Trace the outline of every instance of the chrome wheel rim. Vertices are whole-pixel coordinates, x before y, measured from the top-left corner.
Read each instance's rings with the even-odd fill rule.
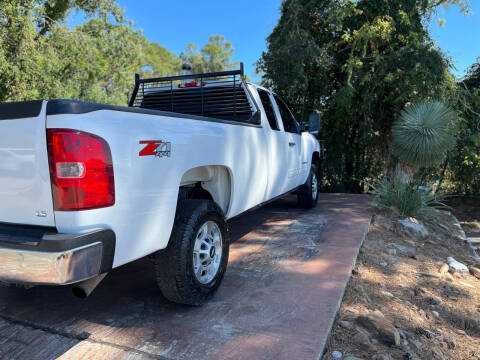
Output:
[[[312,188],[312,198],[315,200],[317,198],[318,192],[318,184],[316,175],[313,171],[312,176],[311,186]]]
[[[222,235],[219,226],[213,221],[207,221],[201,226],[196,235],[193,252],[193,268],[196,279],[202,284],[206,284],[212,281],[217,274],[220,267],[222,256]]]

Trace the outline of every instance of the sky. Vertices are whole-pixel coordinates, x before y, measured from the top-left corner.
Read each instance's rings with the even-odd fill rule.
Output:
[[[177,54],[185,50],[188,43],[197,44],[200,48],[207,43],[210,35],[220,34],[225,36],[227,40],[231,42],[235,50],[234,61],[243,61],[245,68],[245,73],[254,81],[258,81],[259,77],[255,73],[255,63],[260,57],[262,52],[266,47],[265,39],[270,34],[277,22],[280,15],[279,11],[281,0],[184,0],[178,1],[160,0],[116,0],[125,11],[126,18],[134,21],[138,28],[142,29],[145,36],[151,41],[155,41],[169,50]]]
[[[120,6],[125,9],[125,14],[128,19],[133,21],[149,40],[157,42],[169,50],[177,54],[185,50],[188,43],[198,44],[200,48],[207,42],[210,35],[218,34],[223,35],[231,42],[235,50],[234,60],[244,62],[246,74],[254,81],[260,81],[259,76],[255,74],[255,63],[266,48],[266,38],[272,31],[280,16],[279,8],[282,0],[183,0],[179,1],[159,0],[117,0]],[[457,6],[439,10],[439,17],[444,18],[446,23],[441,28],[435,18],[430,25],[431,34],[442,50],[454,59],[454,64],[457,69],[452,72],[458,77],[462,77],[467,69],[480,55],[480,1],[472,0],[473,15],[469,17],[459,14]],[[74,19],[74,23],[80,19]]]
[[[433,20],[430,25],[431,35],[441,49],[453,58],[454,65],[458,69],[452,72],[458,77],[462,77],[470,65],[475,62],[480,55],[480,0],[472,0],[470,8],[472,9],[473,15],[466,17],[462,14],[460,14],[457,7],[451,7],[446,10],[441,8],[438,15],[441,18],[445,19],[445,23],[443,27],[439,26],[437,21]]]

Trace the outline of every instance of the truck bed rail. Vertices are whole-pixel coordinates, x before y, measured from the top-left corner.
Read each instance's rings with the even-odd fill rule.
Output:
[[[128,106],[193,115],[244,122],[251,122],[257,110],[254,104],[247,94],[248,90],[245,85],[243,63],[240,63],[240,69],[219,72],[192,74],[155,78],[141,79],[139,75],[135,74],[135,86]]]

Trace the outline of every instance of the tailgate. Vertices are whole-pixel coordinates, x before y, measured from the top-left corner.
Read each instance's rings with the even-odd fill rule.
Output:
[[[47,226],[54,226],[53,203],[51,189],[46,139],[46,116],[45,112],[46,102],[38,101],[0,104],[0,223],[12,223]]]

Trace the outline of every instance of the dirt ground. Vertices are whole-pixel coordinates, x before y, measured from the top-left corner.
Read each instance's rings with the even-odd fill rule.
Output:
[[[406,359],[480,359],[480,280],[468,273],[461,275],[448,272],[447,258],[452,257],[463,264],[480,266],[463,239],[453,217],[446,213],[439,215],[442,226],[427,227],[429,235],[423,240],[416,240],[398,232],[395,225],[397,218],[385,213],[376,213],[368,235],[360,252],[337,317],[328,340],[323,359],[371,359],[375,360]],[[387,343],[376,329],[368,328],[360,319],[379,309],[389,332],[397,330],[401,344]],[[463,215],[463,220],[475,225],[480,217]],[[408,247],[409,251],[399,251],[397,245]]]

